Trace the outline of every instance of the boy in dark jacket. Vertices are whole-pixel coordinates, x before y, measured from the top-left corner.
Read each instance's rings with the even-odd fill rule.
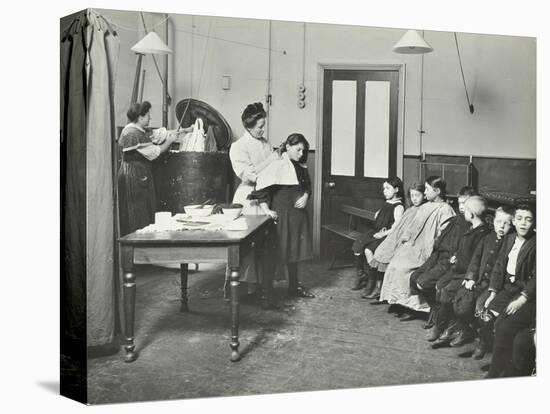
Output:
[[[512,227],[513,211],[505,207],[499,207],[495,212],[493,223],[493,231],[484,238],[483,242],[479,244],[475,251],[462,282],[453,300],[453,307],[458,326],[462,330],[456,338],[451,341],[451,346],[458,346],[465,343],[467,334],[472,333],[470,324],[475,320],[475,316],[481,314],[489,294],[488,288],[491,274],[502,246],[504,238]],[[480,335],[477,341],[475,349],[472,355],[474,359],[481,359],[492,345],[486,342],[487,338]]]
[[[435,305],[435,286],[437,282],[451,267],[450,258],[456,251],[460,237],[466,232],[470,225],[464,218],[464,204],[469,197],[478,194],[472,187],[465,187],[461,188],[458,199],[459,214],[447,220],[446,226],[434,242],[432,253],[425,263],[413,272],[410,279],[411,292],[414,294],[422,294],[431,308]],[[409,321],[417,318],[417,314],[413,313],[400,319],[403,321]],[[428,328],[432,326],[433,312],[430,312],[430,318],[424,328]]]
[[[472,257],[477,247],[483,240],[489,232],[489,230],[482,219],[486,209],[486,200],[479,196],[472,196],[467,199],[464,206],[464,214],[465,220],[470,226],[458,241],[457,249],[450,258],[451,268],[437,282],[435,287],[436,293],[436,301],[433,306],[433,315],[434,325],[428,335],[428,341],[437,341],[433,347],[435,348],[447,343],[452,339],[451,335],[452,329],[446,329],[453,316],[453,308],[452,301],[458,289],[461,285]]]
[[[535,227],[535,212],[533,207],[527,204],[521,204],[515,207],[513,222],[517,234],[510,234],[504,239],[502,248],[492,273],[489,285],[489,297],[485,303],[486,312],[482,327],[486,335],[490,335],[492,331],[493,320],[497,317],[495,325],[495,340],[491,365],[487,377],[492,378],[506,375],[510,364],[514,336],[521,330],[530,326],[534,322],[536,311],[536,239],[534,231]]]

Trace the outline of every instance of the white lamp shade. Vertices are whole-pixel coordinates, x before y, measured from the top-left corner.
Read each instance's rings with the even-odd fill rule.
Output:
[[[155,32],[151,31],[130,49],[134,52],[141,54],[171,54],[172,51],[162,40]]]
[[[403,36],[395,45],[392,50],[396,53],[407,54],[420,54],[432,52],[433,48],[424,40],[416,30],[408,30]]]

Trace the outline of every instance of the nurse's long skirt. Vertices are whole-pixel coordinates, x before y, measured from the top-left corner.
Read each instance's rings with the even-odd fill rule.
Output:
[[[262,277],[262,269],[266,266],[262,263],[257,262],[263,260],[261,254],[259,259],[257,259],[255,252],[253,251],[242,259],[240,267],[240,281],[251,284],[261,283]],[[254,190],[254,186],[245,183],[241,183],[235,193],[232,202],[242,204],[243,206],[242,215],[262,215],[264,214],[256,200],[247,200],[247,196]],[[226,284],[229,279],[230,269],[226,266]],[[253,287],[249,286],[248,291],[250,292],[255,291]]]

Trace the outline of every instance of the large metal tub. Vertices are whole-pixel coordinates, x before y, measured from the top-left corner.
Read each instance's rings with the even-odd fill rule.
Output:
[[[162,211],[170,211],[174,214],[183,213],[185,205],[202,203],[209,198],[217,203],[227,203],[232,193],[230,162],[227,152],[181,152],[165,154],[155,162],[155,179],[157,198],[157,210]]]
[[[219,152],[189,152],[167,153],[163,155],[154,163],[154,167],[157,201],[157,210],[170,211],[174,214],[184,212],[184,205],[204,203],[207,199],[211,199],[218,203],[225,203],[229,201],[233,193],[233,174],[228,155],[228,149],[232,141],[232,131],[224,117],[215,109],[207,103],[194,99],[188,98],[177,103],[175,112],[178,120],[182,120],[181,125],[185,127],[193,124],[198,116],[204,120],[205,129],[213,128]]]

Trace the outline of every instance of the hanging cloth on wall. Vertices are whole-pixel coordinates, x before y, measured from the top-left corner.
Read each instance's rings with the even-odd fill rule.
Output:
[[[114,341],[117,328],[118,273],[114,269],[116,261],[114,255],[116,221],[113,209],[115,194],[113,179],[112,146],[115,138],[114,115],[114,80],[119,44],[116,33],[103,18],[93,10],[89,9],[77,16],[61,36],[61,127],[62,149],[61,159],[62,169],[62,231],[64,254],[62,293],[65,304],[62,315],[64,334],[77,338],[86,338],[88,346],[103,345]]]
[[[86,254],[86,211],[84,203],[86,199],[86,173],[85,169],[86,159],[84,143],[80,137],[85,137],[86,113],[86,82],[83,70],[86,52],[84,43],[86,18],[84,14],[74,19],[67,33],[63,34],[61,41],[61,140],[61,218],[62,233],[61,231],[63,253],[61,291],[62,308],[61,313],[61,327],[63,336],[69,341],[77,343],[85,336],[86,298]]]
[[[88,99],[87,106],[88,116],[86,128],[87,184],[87,338],[88,346],[97,345],[113,342],[116,331],[116,305],[117,283],[115,279],[117,273],[113,267],[115,248],[115,215],[113,210],[115,189],[113,179],[112,144],[116,140],[114,109],[114,77],[119,51],[119,40],[92,9],[88,15],[90,23],[88,27],[88,47],[87,52],[89,73],[88,80]]]

